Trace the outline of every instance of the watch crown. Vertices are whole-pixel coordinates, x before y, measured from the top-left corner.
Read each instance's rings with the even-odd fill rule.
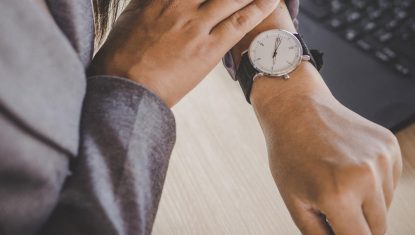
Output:
[[[308,55],[303,55],[302,58],[303,61],[310,61],[311,59],[312,58]]]
[[[291,77],[287,74],[283,75],[284,80],[287,80]]]

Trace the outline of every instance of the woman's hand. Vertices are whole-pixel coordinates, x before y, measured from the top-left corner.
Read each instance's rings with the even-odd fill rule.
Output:
[[[279,0],[240,0],[236,1],[210,0],[153,0],[146,7],[139,6],[139,1],[133,0],[119,18],[116,23],[107,40],[94,58],[89,71],[90,75],[114,75],[126,77],[138,82],[154,92],[170,107],[176,103],[202,80],[219,61],[224,54],[236,44],[239,40],[272,12],[278,4]]]
[[[383,235],[386,230],[387,211],[391,203],[394,191],[401,173],[402,163],[400,149],[396,139],[391,132],[361,117],[340,104],[333,96],[314,67],[308,62],[304,62],[291,75],[288,81],[276,78],[258,77],[253,84],[251,100],[267,141],[271,171],[280,192],[295,222],[304,235],[329,235],[332,228],[336,235]],[[272,28],[286,29],[294,33],[295,29],[285,4],[282,0],[277,9],[233,48],[234,60],[238,63],[240,53],[246,49],[254,37],[259,33]]]
[[[307,62],[294,72],[290,81],[283,81],[267,78],[260,78],[254,84],[258,92],[251,97],[266,137],[272,174],[282,196],[296,224],[304,235],[329,235],[329,223],[336,235],[385,235],[387,223],[387,212],[400,176],[402,165],[400,149],[397,140],[390,131],[359,116],[342,105],[333,97],[312,65]],[[271,91],[273,84],[281,82],[281,91]],[[268,95],[267,99],[259,95],[260,91]],[[328,225],[325,221],[323,215],[328,219]]]

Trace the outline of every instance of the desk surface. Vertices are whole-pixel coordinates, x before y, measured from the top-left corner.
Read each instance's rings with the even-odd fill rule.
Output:
[[[248,234],[259,234],[294,235],[299,234],[275,186],[268,168],[267,156],[264,138],[252,109],[244,100],[238,84],[227,78],[225,70],[218,66],[207,78],[178,105],[174,108],[177,124],[177,142],[172,156],[163,194],[153,231],[153,235],[190,235],[233,234],[237,235]],[[389,216],[389,235],[413,235],[415,230],[415,124],[398,133],[404,157],[404,170]]]

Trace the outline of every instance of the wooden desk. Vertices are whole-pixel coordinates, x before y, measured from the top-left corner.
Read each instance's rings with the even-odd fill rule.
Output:
[[[188,96],[174,108],[177,124],[177,143],[173,153],[159,210],[153,232],[154,235],[190,235],[233,234],[237,235],[248,234],[260,234],[293,235],[300,234],[292,221],[275,186],[268,168],[266,148],[263,136],[252,109],[244,100],[238,84],[230,79],[223,68],[219,66]],[[398,134],[404,156],[404,171],[389,216],[390,229],[388,235],[415,235],[415,124]]]

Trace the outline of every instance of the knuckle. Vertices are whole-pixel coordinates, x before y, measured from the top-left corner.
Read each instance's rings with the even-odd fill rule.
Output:
[[[324,211],[329,211],[333,209],[334,208],[342,208],[347,207],[348,204],[350,204],[351,198],[351,194],[347,191],[343,189],[342,191],[335,190],[328,192],[323,193],[323,194],[319,197],[317,202],[320,208]]]
[[[386,143],[391,146],[394,147],[399,147],[399,143],[397,138],[391,131],[387,130],[386,131],[385,135],[386,141]]]
[[[186,31],[193,31],[195,27],[195,26],[194,22],[195,23],[193,19],[188,19],[184,20],[180,22],[178,22],[178,23],[183,30]]]
[[[384,221],[382,221],[382,223],[377,225],[377,226],[372,229],[372,231],[373,235],[385,235],[387,231],[387,224],[386,220]]]
[[[243,29],[247,26],[250,21],[250,17],[246,14],[240,13],[242,12],[237,12],[231,17],[230,22],[233,28],[241,30]]]
[[[281,2],[278,0],[258,0],[260,1],[256,1],[256,4],[261,11],[265,13],[266,12],[267,12],[271,9],[273,9],[277,7],[277,3]]]
[[[338,206],[347,205],[353,195],[353,192],[351,188],[344,184],[336,180],[332,183],[326,186],[323,190],[317,197],[317,203],[325,209],[334,208],[332,207]]]
[[[372,189],[370,190],[374,190],[377,184],[378,179],[377,176],[376,172],[375,167],[372,161],[364,161],[358,165],[357,170],[358,170],[357,174],[361,180],[361,182],[365,184],[366,187]]]
[[[210,58],[209,55],[213,52],[211,44],[209,41],[210,40],[192,40],[194,41],[188,43],[188,50],[189,54],[188,55],[192,58],[197,58],[204,61],[201,61],[202,63],[207,62],[208,58]]]
[[[360,172],[357,183],[358,183],[363,191],[360,191],[367,196],[375,197],[378,194],[383,191],[383,193],[392,193],[388,187],[385,188],[385,183],[390,179],[392,179],[393,175],[393,167],[391,163],[390,158],[384,154],[380,154],[375,161],[368,161],[360,166]],[[384,195],[386,202],[387,195]]]
[[[164,1],[163,6],[162,4],[161,14],[171,14],[177,12],[179,8],[179,3],[175,0],[172,0],[168,1]]]
[[[400,147],[397,139],[393,134],[388,132],[385,136],[385,144],[379,147],[380,151],[380,152],[377,153],[376,158],[376,162],[380,168],[380,169],[388,171],[394,164],[400,163],[398,162],[401,160]]]
[[[381,153],[379,153],[376,158],[376,162],[379,169],[383,171],[387,171],[392,167],[390,167],[392,162],[389,154],[385,152]]]
[[[395,173],[394,176],[397,180],[399,178],[403,170],[403,161],[401,157],[398,157],[398,159],[394,166]]]
[[[372,135],[375,136],[375,140],[377,141],[378,145],[378,147],[386,147],[387,150],[391,150],[391,154],[392,153],[398,149],[399,149],[399,142],[396,136],[389,130],[385,128],[378,125],[377,124],[373,130]]]
[[[202,34],[205,30],[204,26],[199,20],[192,18],[184,21],[181,25],[182,30],[192,36],[198,35]]]
[[[397,162],[401,160],[402,155],[400,146],[396,137],[394,136],[392,136],[390,148],[389,152],[389,156],[391,157],[394,162]]]
[[[247,0],[233,0],[235,4],[244,6],[245,5],[251,1]]]
[[[331,174],[331,180],[326,185],[321,188],[321,192],[317,196],[316,201],[321,205],[328,207],[332,207],[336,205],[345,205],[352,200],[357,197],[359,197],[360,191],[363,187],[369,191],[375,192],[381,183],[377,174],[374,162],[367,160],[342,168],[335,168]]]

